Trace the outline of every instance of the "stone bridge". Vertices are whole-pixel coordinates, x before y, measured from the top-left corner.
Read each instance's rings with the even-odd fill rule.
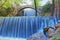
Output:
[[[17,15],[19,15],[19,13],[21,13],[24,9],[29,8],[36,10],[34,9],[36,8],[30,5],[25,5],[27,6],[20,6],[18,13],[19,12]],[[40,15],[41,11],[38,9],[37,10],[37,11]]]

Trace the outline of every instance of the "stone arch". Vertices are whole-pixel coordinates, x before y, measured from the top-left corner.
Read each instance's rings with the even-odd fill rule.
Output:
[[[19,8],[21,9],[17,12],[20,12],[25,9],[28,8],[34,9],[35,11],[35,7],[27,7],[29,6],[25,7]],[[40,15],[41,11],[37,9],[37,11]],[[19,13],[17,13],[16,16],[19,16]]]

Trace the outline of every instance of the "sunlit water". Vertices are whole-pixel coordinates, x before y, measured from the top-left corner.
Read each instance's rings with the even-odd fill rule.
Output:
[[[24,16],[35,16],[36,15],[36,11],[34,9],[28,8],[26,9],[24,9]],[[40,13],[37,12],[37,16],[40,16]]]

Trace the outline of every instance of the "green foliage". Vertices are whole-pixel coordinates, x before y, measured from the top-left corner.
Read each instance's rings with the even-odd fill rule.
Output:
[[[9,8],[11,5],[10,1],[7,0],[3,6],[5,8]]]
[[[52,4],[48,1],[45,5],[41,7],[43,9],[41,9],[43,17],[44,16],[51,16]]]
[[[48,2],[47,4],[42,7],[42,11],[47,12],[51,12],[51,10],[52,4]]]
[[[43,16],[50,16],[51,14],[47,12],[43,14],[45,15]]]
[[[55,0],[55,2],[59,2],[60,4],[60,0]]]
[[[42,0],[36,0],[36,6],[40,6]],[[33,1],[32,4],[34,7],[34,0],[31,1]]]
[[[0,16],[14,16],[15,11],[14,13],[13,9],[14,9],[12,6],[12,5],[14,2],[17,6],[21,3],[23,3],[22,0],[0,0]],[[45,11],[48,16],[47,12],[50,12],[51,11],[50,7],[51,9],[51,5],[52,4],[48,3],[42,7],[42,10],[44,13]],[[39,7],[41,3],[42,0],[36,0],[36,4],[38,8]],[[32,0],[33,2],[32,1],[32,6],[34,6],[34,0]],[[25,2],[24,2],[25,4],[27,3]]]
[[[56,40],[60,39],[60,34],[56,34],[50,39],[52,40]]]
[[[7,9],[2,8],[0,11],[0,16],[6,16],[7,15],[6,10]]]
[[[36,0],[37,7],[38,6],[40,6],[42,0]]]
[[[13,3],[19,4],[19,2],[21,2],[21,0],[3,0],[3,1],[1,1],[0,3],[2,2],[2,4],[1,3],[2,7],[7,8],[11,7],[11,6]],[[3,4],[3,1],[5,1],[4,5],[2,5]]]
[[[5,16],[10,15],[14,15],[14,9],[13,11],[14,7],[13,9],[12,5],[14,2],[17,6],[19,3],[22,3],[22,0],[0,0],[0,16]]]

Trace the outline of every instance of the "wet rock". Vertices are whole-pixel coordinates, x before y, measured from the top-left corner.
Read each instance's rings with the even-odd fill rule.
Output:
[[[47,27],[43,29],[45,30],[44,31],[48,33],[48,36],[49,38],[53,36],[55,32],[55,29],[52,27]]]
[[[47,40],[46,37],[43,32],[38,32],[40,33],[36,33],[29,37],[27,40]]]
[[[55,30],[51,28],[49,28],[48,33],[49,38],[53,36],[55,32]]]
[[[60,28],[60,23],[56,24],[55,26],[56,30],[58,28]]]
[[[56,29],[54,35],[49,39],[52,40],[60,40],[60,23],[56,24],[55,27]]]

